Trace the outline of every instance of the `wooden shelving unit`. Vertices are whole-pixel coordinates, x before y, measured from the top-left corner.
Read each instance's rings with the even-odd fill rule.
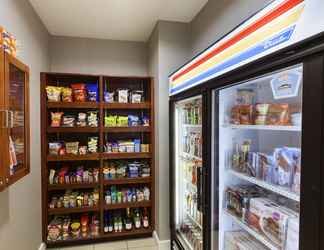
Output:
[[[53,248],[78,245],[120,239],[152,236],[155,225],[155,191],[154,140],[154,98],[153,79],[149,77],[121,77],[56,73],[41,73],[42,133],[42,231],[43,241],[46,242],[48,248]],[[100,219],[100,233],[98,237],[92,237],[53,241],[47,241],[47,227],[53,217],[64,215],[78,216],[86,213],[97,214]],[[127,208],[146,208],[149,212],[150,224],[149,228],[134,229],[130,231],[123,230],[123,232],[103,233],[105,211],[125,210]],[[73,83],[96,83],[99,87],[99,102],[74,102],[70,103],[58,102],[47,102],[46,86],[67,86]],[[74,167],[87,164],[100,169],[99,183],[57,184],[53,185],[48,183],[49,169],[60,169],[62,165]],[[104,163],[111,160],[135,161],[142,160],[149,162],[151,169],[151,177],[125,178],[105,180],[103,176]],[[63,193],[67,190],[80,191],[92,190],[99,189],[99,206],[95,207],[69,208],[48,208],[52,193]],[[53,156],[48,154],[48,143],[57,140],[63,141],[69,138],[82,138],[95,136],[99,138],[98,152],[84,155],[71,155]],[[105,205],[105,191],[112,185],[117,185],[133,187],[137,185],[150,187],[150,201]],[[99,127],[50,127],[50,112],[66,112],[80,112],[97,111],[99,118]],[[116,138],[127,139],[128,135],[130,139],[138,137],[147,144],[149,144],[150,152],[124,153],[105,153],[105,143]],[[146,114],[150,120],[150,126],[120,127],[104,127],[104,118],[107,113],[126,114]],[[120,88],[139,89],[144,91],[144,103],[104,103],[104,94],[107,87],[113,90]]]

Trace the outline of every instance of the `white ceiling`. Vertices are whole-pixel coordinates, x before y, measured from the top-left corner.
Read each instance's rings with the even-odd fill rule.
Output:
[[[151,33],[157,21],[162,20],[185,22],[190,22],[207,2],[209,0],[29,0],[47,28],[52,35],[77,37],[107,39],[133,41],[146,41]]]

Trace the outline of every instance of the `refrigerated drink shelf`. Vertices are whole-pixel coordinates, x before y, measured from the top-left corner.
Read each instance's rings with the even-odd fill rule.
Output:
[[[272,243],[259,233],[251,228],[245,223],[241,221],[241,220],[234,216],[230,213],[228,211],[224,210],[224,213],[230,217],[235,224],[236,224],[251,235],[267,247],[271,250],[281,250],[281,248],[277,246]]]
[[[197,190],[197,186],[191,182],[191,181],[185,178],[184,179],[187,184],[190,184],[188,185],[192,188],[191,189]]]
[[[298,202],[300,202],[300,195],[296,193],[294,193],[287,188],[276,186],[263,181],[253,177],[248,176],[244,174],[237,172],[233,170],[228,170],[228,172],[236,177],[254,184],[258,186],[288,198]]]
[[[185,128],[200,129],[202,128],[202,125],[200,124],[194,124],[196,125],[192,124],[183,124],[184,129]]]
[[[193,160],[202,161],[202,158],[200,157],[198,157],[194,155],[187,153],[183,152],[182,155],[183,158],[189,160]]]
[[[202,230],[202,228],[201,224],[194,219],[190,214],[191,213],[186,212],[187,216],[190,220],[192,222],[198,227]]]
[[[236,129],[257,130],[263,130],[282,131],[292,131],[301,132],[301,127],[299,126],[282,126],[264,125],[238,125],[230,124],[226,124],[222,126],[225,128]]]
[[[179,233],[181,237],[180,238],[181,242],[182,240],[184,244],[183,245],[187,246],[188,250],[194,250],[193,246],[191,244],[187,239],[185,235],[180,232]]]

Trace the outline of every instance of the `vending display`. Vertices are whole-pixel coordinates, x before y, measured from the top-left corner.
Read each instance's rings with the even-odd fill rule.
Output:
[[[301,176],[303,172],[301,147],[302,117],[302,83],[303,69],[302,65],[297,65],[241,83],[231,85],[225,88],[214,91],[215,104],[213,109],[214,121],[214,144],[213,176],[217,175],[220,183],[214,183],[213,191],[219,190],[218,200],[215,200],[215,194],[211,196],[213,207],[213,216],[218,218],[219,224],[214,226],[213,232],[217,232],[218,241],[213,241],[212,249],[228,250],[241,249],[298,250],[299,234],[300,200]]]
[[[178,239],[185,249],[203,250],[203,224],[202,197],[202,172],[203,167],[202,152],[202,98],[199,96],[178,102],[175,107],[176,131],[176,140],[175,179],[175,209],[176,231]]]

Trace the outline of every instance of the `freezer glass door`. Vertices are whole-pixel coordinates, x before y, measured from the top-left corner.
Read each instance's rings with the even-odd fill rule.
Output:
[[[213,207],[213,216],[219,219],[219,225],[214,225],[213,232],[220,233],[213,235],[213,249],[230,250],[236,249],[263,250],[299,250],[299,242],[300,180],[303,172],[301,162],[302,102],[302,87],[303,65],[296,65],[279,71],[214,91],[214,126],[214,140],[213,175],[219,177],[219,186],[213,189],[219,189],[218,204]],[[219,240],[215,240],[217,236]]]
[[[176,230],[177,238],[185,249],[203,250],[203,235],[202,231],[203,227],[202,198],[203,175],[202,152],[202,96],[187,99],[176,103],[175,112],[175,127],[176,131],[175,136],[176,147],[175,158],[175,210]]]

